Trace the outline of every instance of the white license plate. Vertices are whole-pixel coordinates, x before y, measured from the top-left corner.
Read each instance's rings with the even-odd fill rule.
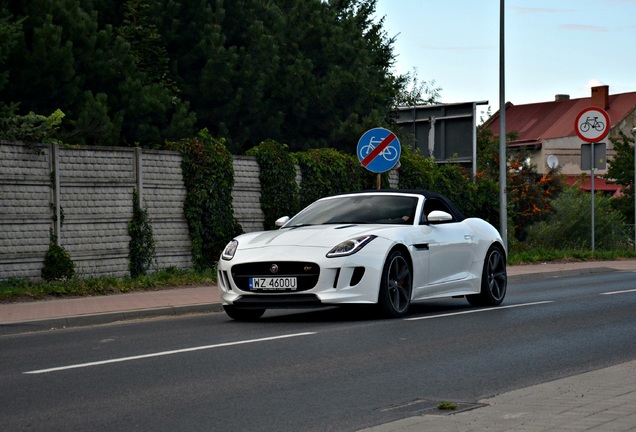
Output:
[[[267,277],[265,278],[249,278],[249,288],[252,290],[260,289],[271,290],[296,290],[297,286],[297,277],[274,277],[276,278]]]

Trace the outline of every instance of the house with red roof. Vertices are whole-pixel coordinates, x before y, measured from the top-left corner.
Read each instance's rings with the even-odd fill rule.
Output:
[[[549,168],[547,163],[550,156],[555,156],[562,173],[566,175],[570,184],[578,183],[584,190],[590,190],[590,171],[581,171],[581,145],[585,143],[576,133],[575,122],[578,115],[585,109],[591,107],[601,108],[608,113],[611,125],[609,135],[600,142],[606,143],[607,159],[610,160],[615,155],[609,137],[619,137],[619,130],[632,138],[632,129],[636,124],[636,92],[609,95],[609,85],[591,87],[591,96],[587,98],[570,99],[569,95],[556,95],[555,101],[516,105],[509,102],[505,105],[506,112],[506,134],[516,132],[518,136],[515,140],[508,143],[508,152],[522,148],[527,150],[538,172],[547,172]],[[608,170],[595,170],[595,190],[613,194],[619,189],[618,185],[606,182],[602,177]],[[499,110],[483,125],[491,130],[498,139],[500,128]],[[587,176],[585,181],[580,181],[582,174]]]

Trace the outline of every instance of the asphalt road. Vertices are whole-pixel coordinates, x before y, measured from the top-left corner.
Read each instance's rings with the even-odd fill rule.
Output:
[[[268,312],[260,322],[252,323],[233,322],[222,313],[0,337],[0,429],[10,431],[340,431],[353,431],[417,414],[441,401],[451,401],[467,407],[479,399],[523,387],[636,359],[636,297],[633,273],[611,273],[590,276],[562,278],[510,285],[508,295],[502,307],[481,310],[470,307],[464,299],[433,300],[416,306],[405,320],[375,320],[362,310],[332,309],[299,313],[295,311]]]

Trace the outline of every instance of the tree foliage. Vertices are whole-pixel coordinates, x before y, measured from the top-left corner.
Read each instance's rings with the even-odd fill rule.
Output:
[[[59,108],[67,115],[57,137],[68,143],[79,144],[161,146],[166,139],[173,141],[192,136],[196,130],[207,128],[212,136],[223,137],[232,153],[239,154],[268,139],[289,143],[291,151],[328,146],[352,152],[361,133],[373,126],[386,125],[407,78],[391,74],[393,39],[387,37],[382,20],[375,17],[375,0],[249,0],[245,1],[213,0],[128,0],[118,3],[101,0],[32,0],[28,2],[0,2],[0,96],[3,107],[12,107],[12,114],[48,114]]]
[[[264,215],[264,229],[276,229],[275,221],[282,216],[293,216],[298,210],[298,186],[296,182],[296,170],[294,158],[287,150],[287,146],[271,140],[267,140],[249,150],[247,154],[255,157],[260,168],[259,177],[261,192],[260,202]]]
[[[634,148],[633,146],[634,140],[621,132],[619,137],[610,137],[610,140],[616,153],[615,157],[608,161],[608,170],[604,178],[622,186],[622,195],[611,200],[612,208],[621,212],[627,221],[634,222]]]
[[[558,196],[563,188],[563,180],[558,169],[554,170],[550,169],[546,174],[538,174],[535,166],[530,163],[526,153],[520,152],[513,155],[510,159],[507,184],[511,215],[513,220],[515,237],[520,241],[524,241],[527,237],[528,229],[532,224],[545,220],[553,211],[552,200]]]
[[[0,3],[0,95],[8,82],[10,77],[8,60],[12,51],[16,48],[19,40],[24,19],[16,19],[12,17],[6,5]],[[18,105],[17,103],[8,103],[0,97],[0,118],[6,118],[14,114]]]
[[[192,246],[193,263],[197,269],[206,269],[213,268],[227,242],[242,232],[242,228],[235,218],[232,205],[232,191],[234,183],[234,173],[232,157],[222,141],[212,138],[207,130],[202,130],[196,137],[170,143],[169,147],[183,153],[182,172],[186,193],[184,204],[184,214],[188,224]]]
[[[400,189],[429,189],[449,197],[467,217],[479,217],[496,226],[499,220],[497,188],[497,183],[491,179],[486,177],[475,181],[467,170],[458,165],[449,164],[439,165],[431,158],[426,158],[415,151],[404,148],[400,160],[401,164],[399,185]]]
[[[511,230],[517,241],[523,241],[527,238],[528,228],[533,224],[545,220],[553,213],[552,200],[558,197],[563,189],[563,178],[559,169],[551,170],[544,174],[538,173],[537,168],[531,162],[528,153],[522,150],[508,152],[506,185],[507,191],[508,216],[512,223]],[[492,131],[480,126],[477,131],[477,143],[478,151],[477,164],[478,170],[477,179],[490,179],[498,185],[499,181],[499,140],[494,138]],[[512,140],[516,138],[517,133],[512,133],[507,136],[507,140]],[[493,200],[499,203],[499,198],[492,195]]]
[[[77,0],[34,0],[27,2],[9,2],[5,9],[13,22],[21,22],[21,32],[9,52],[6,63],[11,85],[0,90],[0,101],[19,104],[19,112],[51,113],[60,108],[67,116],[57,136],[67,143],[110,145],[135,145],[138,141],[147,147],[160,146],[165,138],[173,138],[194,132],[194,114],[187,110],[187,104],[177,98],[166,85],[156,82],[156,76],[150,73],[139,53],[143,44],[150,45],[149,39],[136,38],[134,32],[116,31],[117,26],[127,29],[128,21],[124,20],[124,8],[114,8],[120,11],[117,17],[120,21],[108,22],[103,19],[111,16],[112,2],[89,2]],[[129,0],[125,5],[139,3],[135,0]],[[137,15],[142,15],[146,9],[140,8]]]
[[[397,105],[405,107],[407,106],[428,105],[436,104],[440,102],[442,88],[437,85],[435,80],[428,82],[420,80],[417,73],[417,69],[415,67],[412,72],[404,76],[403,86],[397,97]]]

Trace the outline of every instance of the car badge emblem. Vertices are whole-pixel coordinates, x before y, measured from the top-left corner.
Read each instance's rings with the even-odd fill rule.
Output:
[[[275,274],[276,273],[278,272],[279,268],[277,264],[272,264],[270,267],[270,272]]]
[[[305,272],[311,271],[312,267],[310,266],[305,266],[304,269]]]

